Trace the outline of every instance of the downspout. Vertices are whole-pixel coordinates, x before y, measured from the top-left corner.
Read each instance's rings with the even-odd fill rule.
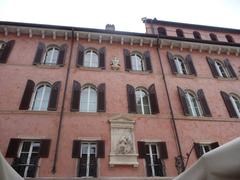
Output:
[[[72,54],[74,41],[74,30],[72,27],[71,39],[70,52],[68,64],[67,68],[67,72],[65,80],[65,84],[63,96],[61,110],[60,114],[60,118],[58,127],[56,143],[55,150],[54,158],[53,162],[52,173],[55,174],[56,172],[56,166],[58,158],[59,146],[60,139],[61,135],[62,124],[64,112],[64,108],[66,96],[67,87],[68,83],[70,68],[72,58]]]

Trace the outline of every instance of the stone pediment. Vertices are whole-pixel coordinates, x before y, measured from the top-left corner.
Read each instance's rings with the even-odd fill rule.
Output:
[[[112,123],[116,123],[131,124],[135,124],[135,121],[131,119],[125,115],[116,115],[118,116],[111,117],[109,120],[109,121],[112,125]]]

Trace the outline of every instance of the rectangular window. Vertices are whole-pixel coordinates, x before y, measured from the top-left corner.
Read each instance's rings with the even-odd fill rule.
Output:
[[[209,144],[200,144],[200,147],[203,153],[204,154],[210,151],[211,149],[211,145]]]

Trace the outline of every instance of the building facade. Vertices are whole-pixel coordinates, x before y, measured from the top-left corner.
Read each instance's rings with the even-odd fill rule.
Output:
[[[73,178],[77,177],[110,178],[118,177],[133,178],[145,178],[155,176],[161,179],[167,179],[175,176],[196,161],[203,154],[239,136],[240,101],[239,76],[240,30],[162,21],[154,19],[142,19],[146,26],[146,33],[136,33],[115,31],[113,25],[108,25],[105,30],[72,27],[8,22],[0,22],[0,81],[2,85],[0,92],[0,149],[8,161],[18,173],[25,177],[64,177]]]

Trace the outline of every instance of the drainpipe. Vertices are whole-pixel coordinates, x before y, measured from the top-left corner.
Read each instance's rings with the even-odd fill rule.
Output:
[[[56,142],[54,158],[53,162],[52,173],[55,174],[56,172],[56,166],[58,158],[59,146],[60,139],[61,135],[62,124],[64,112],[64,108],[66,96],[67,87],[68,83],[70,68],[72,58],[72,54],[74,41],[74,29],[72,28],[71,38],[70,53],[67,69],[67,72],[65,80],[65,84],[63,96],[61,110],[60,115],[59,126],[58,124],[57,138]]]

